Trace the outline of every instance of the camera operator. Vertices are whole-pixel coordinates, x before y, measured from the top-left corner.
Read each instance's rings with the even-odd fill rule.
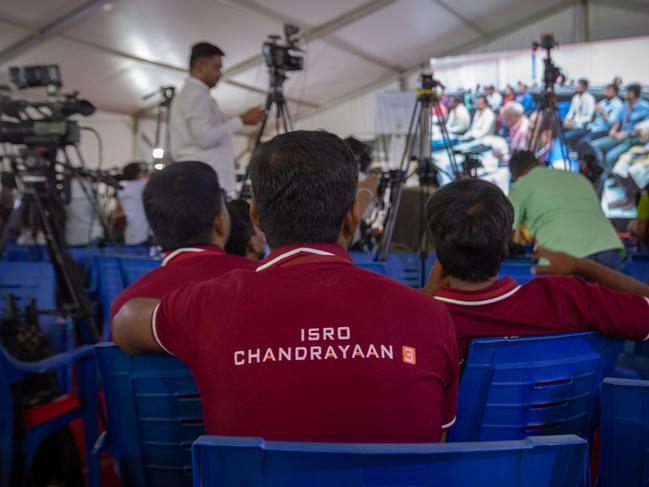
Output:
[[[133,246],[149,244],[151,232],[144,208],[143,199],[143,194],[149,178],[149,174],[145,163],[135,162],[131,162],[124,167],[122,177],[126,183],[125,187],[118,192],[118,199],[126,220],[126,225],[124,235],[124,244]]]
[[[215,100],[210,94],[210,89],[215,87],[221,76],[223,51],[216,46],[202,41],[192,47],[189,65],[190,76],[172,101],[170,109],[170,131],[172,156],[175,161],[192,160],[204,161],[214,168],[225,191],[232,194],[235,190],[234,152],[229,138],[244,125],[257,125],[265,116],[265,111],[259,107],[251,108],[241,115],[232,118],[226,121]]]

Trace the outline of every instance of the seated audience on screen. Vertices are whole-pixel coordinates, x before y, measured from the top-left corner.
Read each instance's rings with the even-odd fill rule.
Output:
[[[260,260],[265,256],[266,250],[266,240],[264,234],[256,227],[252,223],[250,216],[250,205],[243,199],[228,201],[227,208],[230,218],[230,235],[224,250],[229,254],[237,255],[254,260]]]
[[[598,331],[606,335],[634,340],[646,340],[649,334],[649,286],[589,260],[541,248],[534,255],[549,262],[534,269],[535,274],[565,274],[535,278],[521,286],[509,277],[498,277],[502,261],[507,255],[515,210],[502,191],[491,183],[476,179],[463,179],[443,187],[430,198],[426,206],[426,216],[436,252],[437,259],[424,291],[446,305],[454,320],[461,359],[465,358],[472,339],[486,337],[527,336],[586,331]]]
[[[614,84],[610,84],[605,89],[604,94],[604,98],[596,104],[594,118],[592,122],[587,126],[590,134],[589,138],[593,140],[601,137],[607,135],[620,113],[623,105],[623,103],[619,96],[619,88]]]
[[[450,98],[450,107],[447,119],[446,120],[446,128],[450,134],[461,135],[467,132],[471,124],[470,114],[468,110],[458,97],[452,96]]]
[[[488,135],[495,135],[496,117],[494,112],[490,109],[486,99],[483,95],[476,98],[476,104],[477,108],[474,114],[472,124],[470,130],[463,136],[466,138],[478,139]]]
[[[501,113],[503,124],[508,128],[508,139],[509,155],[518,150],[527,150],[529,145],[531,129],[531,124],[529,118],[525,115],[522,105],[516,102],[510,102],[503,106]],[[508,155],[500,153],[495,153],[499,159],[507,159]]]
[[[529,151],[518,151],[513,154],[509,162],[509,167],[513,183],[509,193],[509,198],[514,208],[515,216],[513,223],[516,232],[522,224],[530,231],[537,244],[555,250],[568,253],[577,257],[587,258],[617,270],[623,266],[624,246],[613,226],[603,212],[597,195],[591,183],[581,174],[547,168]]]
[[[485,91],[485,97],[488,104],[492,111],[497,114],[499,111],[503,103],[503,98],[501,94],[496,90],[494,85],[489,85]]]
[[[595,98],[588,90],[589,83],[587,79],[583,78],[578,80],[575,95],[572,97],[569,110],[564,118],[563,123],[566,140],[569,145],[573,146],[586,135],[589,131],[587,126],[590,124],[594,117],[596,105]]]
[[[609,132],[608,136],[595,140],[592,145],[601,166],[606,172],[610,172],[621,154],[625,152],[634,145],[639,144],[639,137],[635,130],[637,124],[645,120],[649,119],[649,102],[641,98],[641,86],[638,84],[630,84],[626,86],[625,97],[625,101],[614,123]]]
[[[252,219],[264,232],[273,251],[257,270],[237,270],[206,282],[188,284],[158,300],[134,299],[125,304],[114,320],[114,340],[129,353],[169,352],[191,367],[201,396],[207,434],[255,436],[276,440],[361,442],[432,442],[441,440],[443,431],[454,423],[458,369],[458,358],[453,324],[444,306],[424,294],[378,274],[355,267],[346,251],[360,219],[356,199],[358,167],[349,148],[338,136],[320,131],[298,131],[278,136],[257,148],[251,160]]]
[[[173,163],[160,171],[154,172],[144,190],[143,199],[145,212],[156,240],[166,254],[160,267],[146,274],[119,294],[110,306],[111,321],[126,302],[133,298],[159,298],[191,281],[201,281],[213,278],[237,268],[255,268],[256,262],[234,255],[226,254],[224,250],[230,231],[230,220],[216,171],[207,164],[195,161]]]
[[[516,97],[515,101],[519,103],[523,106],[525,115],[533,111],[535,107],[535,103],[532,95],[529,91],[529,89],[527,85],[523,83],[519,83],[519,91]]]

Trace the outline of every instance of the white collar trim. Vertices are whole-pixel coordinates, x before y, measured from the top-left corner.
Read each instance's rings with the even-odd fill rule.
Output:
[[[165,266],[178,255],[182,253],[189,252],[201,252],[205,251],[205,249],[188,247],[189,248],[183,248],[177,249],[174,251],[165,256],[165,257],[161,264],[161,268]]]
[[[474,306],[490,304],[503,300],[511,296],[519,290],[521,287],[520,285],[506,293],[500,296],[481,301],[466,301],[437,296],[434,296],[437,300],[454,304],[462,305],[467,306]]]
[[[258,272],[272,266],[278,262],[298,253],[309,253],[318,255],[329,256],[335,256],[332,253],[316,249],[305,247],[301,247],[292,250],[280,255],[268,262],[260,266],[255,271]]]

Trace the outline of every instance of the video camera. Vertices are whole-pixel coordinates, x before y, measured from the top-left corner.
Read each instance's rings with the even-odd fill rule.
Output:
[[[544,89],[546,92],[554,89],[554,86],[561,74],[561,70],[554,64],[551,55],[551,50],[560,44],[554,39],[554,34],[548,33],[544,34],[541,34],[541,38],[540,42],[535,41],[532,45],[533,53],[539,48],[545,49],[547,56],[543,61],[544,63],[544,73],[543,77]]]
[[[299,71],[303,69],[303,57],[292,54],[290,51],[302,51],[297,45],[298,41],[295,37],[299,32],[299,27],[285,23],[284,28],[285,44],[281,46],[278,42],[281,37],[280,35],[268,35],[269,40],[263,43],[262,50],[265,62],[268,67],[274,70],[283,72],[288,71]]]
[[[58,90],[62,85],[58,65],[45,65],[43,66],[13,67],[9,69],[10,77],[15,86],[20,89],[35,87],[45,87],[50,95],[50,100],[34,102],[23,99],[13,98],[7,94],[0,95],[0,142],[33,146],[42,146],[52,148],[59,148],[78,143],[80,139],[80,130],[77,122],[67,118],[77,114],[88,116],[95,112],[95,108],[89,101],[78,98],[78,92],[58,96]],[[34,118],[34,114],[40,117]]]

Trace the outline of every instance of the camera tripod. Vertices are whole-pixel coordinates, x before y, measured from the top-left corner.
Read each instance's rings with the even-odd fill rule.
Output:
[[[460,173],[450,141],[450,137],[446,128],[446,121],[441,110],[439,98],[436,89],[439,83],[434,80],[431,74],[422,74],[422,85],[417,94],[406,138],[406,142],[400,165],[400,170],[396,173],[392,183],[391,198],[391,203],[386,220],[384,236],[377,255],[376,260],[383,261],[387,260],[392,243],[405,183],[408,179],[407,168],[413,149],[415,134],[419,131],[419,154],[413,159],[417,160],[417,174],[419,178],[419,201],[420,211],[419,234],[419,252],[422,263],[421,267],[422,283],[427,274],[426,263],[428,255],[428,234],[424,214],[425,201],[434,188],[439,187],[439,173],[443,171],[433,162],[431,140],[431,118],[432,112],[436,115],[439,125],[444,147],[447,152],[452,173],[450,179],[458,178]]]
[[[541,44],[533,43],[534,52],[540,45],[546,50],[546,57],[544,61],[544,86],[539,107],[533,112],[535,117],[529,147],[538,159],[550,151],[553,138],[558,138],[566,170],[570,170],[568,146],[556,101],[555,83],[561,72],[554,64],[551,55],[551,49],[556,45],[553,39],[542,39]]]
[[[94,312],[84,288],[83,277],[77,270],[76,263],[66,248],[65,240],[61,230],[62,225],[56,218],[62,213],[62,203],[56,189],[55,170],[56,150],[50,150],[42,154],[30,151],[28,157],[34,157],[35,168],[24,170],[18,168],[14,159],[13,167],[18,193],[13,209],[0,237],[0,257],[1,257],[14,229],[18,226],[25,212],[29,209],[35,219],[34,223],[42,226],[50,259],[54,268],[57,280],[63,287],[62,300],[65,304],[61,308],[61,315],[73,317],[76,335],[82,343],[97,343],[99,339],[94,317]]]
[[[293,130],[292,120],[290,114],[283,91],[283,85],[287,78],[284,70],[280,68],[272,67],[269,70],[270,81],[269,88],[264,106],[266,113],[258,129],[253,146],[252,153],[260,144],[274,105],[275,111],[276,129],[279,134],[280,126],[283,130],[283,133],[287,133]],[[242,182],[240,197],[246,196],[246,184],[249,178],[250,172],[250,164],[248,164]]]

